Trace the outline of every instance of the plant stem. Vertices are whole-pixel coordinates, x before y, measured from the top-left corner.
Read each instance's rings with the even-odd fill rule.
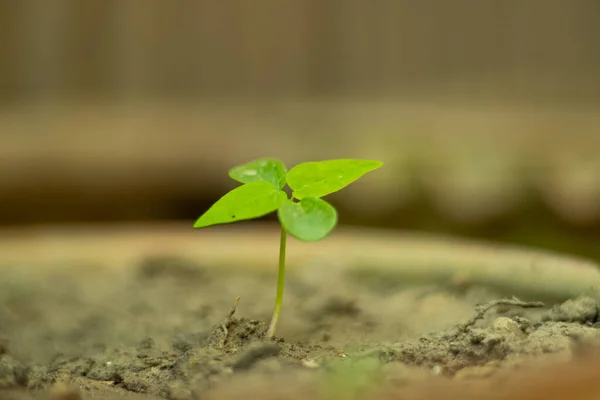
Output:
[[[277,327],[282,306],[284,289],[285,279],[285,269],[286,247],[287,232],[284,226],[281,224],[280,247],[277,286],[275,305],[270,325],[266,334],[266,338],[273,338]]]

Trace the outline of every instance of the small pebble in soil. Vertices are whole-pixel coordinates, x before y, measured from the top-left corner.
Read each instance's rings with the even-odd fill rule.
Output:
[[[278,356],[282,349],[277,344],[266,342],[256,342],[248,346],[248,348],[233,362],[232,369],[236,371],[251,369],[250,368],[259,361],[268,358]]]
[[[308,360],[302,360],[302,365],[307,368],[314,369],[318,368],[319,366],[319,364],[315,361],[311,359],[306,359]]]
[[[58,382],[49,389],[48,394],[48,400],[82,400],[82,397],[78,389],[74,387],[63,382]]]
[[[460,380],[464,380],[479,379],[488,378],[496,372],[497,368],[490,366],[485,366],[474,366],[466,367],[456,372],[453,379]]]
[[[502,317],[498,317],[491,323],[490,330],[503,334],[506,338],[515,339],[525,339],[526,335],[521,329],[520,325],[517,322],[510,318]]]

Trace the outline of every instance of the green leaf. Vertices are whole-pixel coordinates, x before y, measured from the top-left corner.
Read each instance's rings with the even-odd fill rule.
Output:
[[[288,199],[286,193],[276,188],[268,182],[262,181],[248,183],[238,187],[230,191],[222,197],[196,221],[193,228],[201,228],[218,224],[222,224],[261,217],[278,209],[282,203]]]
[[[353,182],[357,180],[365,174],[378,168],[384,164],[380,161],[372,160],[342,159],[315,162],[308,162],[299,164],[291,169],[287,175],[287,183],[293,191],[293,196],[298,199],[302,199],[309,196],[320,197],[336,192]]]
[[[286,182],[286,176],[287,170],[283,163],[278,160],[269,158],[262,158],[264,159],[255,160],[233,168],[229,172],[229,177],[234,180],[243,184],[260,181],[264,181],[269,182],[274,185],[277,189],[282,189]]]
[[[300,240],[307,241],[317,241],[327,236],[337,224],[337,212],[333,206],[324,200],[314,197],[305,197],[300,202],[296,202],[290,199],[282,203],[278,211],[279,220],[289,233]]]

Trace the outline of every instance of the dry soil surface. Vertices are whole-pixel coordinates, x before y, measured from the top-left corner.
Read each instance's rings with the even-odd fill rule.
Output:
[[[484,285],[447,285],[436,283],[400,286],[390,285],[384,275],[369,278],[335,265],[321,262],[288,272],[284,309],[276,340],[264,340],[275,291],[275,269],[244,269],[242,263],[216,268],[177,254],[157,254],[140,258],[129,268],[98,268],[94,265],[62,265],[60,269],[28,269],[20,265],[4,266],[0,283],[0,398],[7,399],[51,398],[56,399],[179,399],[247,398],[248,394],[267,393],[273,398],[349,398],[355,395],[375,396],[390,392],[408,396],[407,388],[420,382],[480,382],[496,386],[506,373],[543,360],[570,360],[600,338],[599,300],[586,295],[557,304],[520,303]],[[239,302],[234,314],[232,307],[239,296]],[[507,302],[488,303],[505,298]]]

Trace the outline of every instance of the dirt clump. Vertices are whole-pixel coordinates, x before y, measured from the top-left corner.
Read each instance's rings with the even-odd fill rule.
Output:
[[[556,306],[549,311],[534,319],[530,319],[519,316],[507,317],[503,316],[497,317],[481,326],[461,325],[454,329],[442,332],[435,332],[421,337],[416,340],[408,341],[393,346],[393,354],[396,361],[428,368],[438,374],[463,377],[467,376],[484,377],[494,374],[496,369],[524,363],[544,354],[557,354],[569,360],[578,345],[591,345],[600,343],[600,331],[591,325],[586,317],[595,318],[591,310],[598,305],[588,297],[581,297]],[[571,322],[563,322],[566,318]]]

